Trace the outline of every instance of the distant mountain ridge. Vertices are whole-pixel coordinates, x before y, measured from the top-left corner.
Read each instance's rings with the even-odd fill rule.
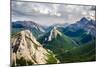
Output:
[[[79,20],[81,21],[77,21],[77,23],[72,24],[68,26],[64,29],[65,31],[69,29],[71,31],[77,31],[81,29],[82,31],[82,28],[84,32],[85,31],[89,33],[94,36],[96,35],[96,29],[95,31],[96,27],[96,23],[95,20],[91,20],[93,19],[89,20],[87,18],[83,17],[83,18]]]
[[[21,30],[27,29],[33,32],[34,36],[38,37],[39,35],[45,32],[45,31],[44,27],[32,21],[15,21],[17,22],[12,22],[12,28],[15,29],[23,29]]]
[[[71,31],[76,31],[82,29],[88,33],[89,33],[94,36],[96,35],[95,31],[96,27],[96,21],[92,19],[88,20],[88,19],[84,17],[82,18],[78,21],[75,22],[77,23],[69,24],[68,23],[62,24],[56,24],[52,25],[49,27],[45,27],[36,23],[32,21],[20,21],[12,22],[12,28],[23,28],[28,29],[33,31],[37,34],[39,34],[43,33],[47,31],[50,31],[53,27],[57,27],[58,29],[62,31],[63,30],[67,31],[65,30],[69,29]]]
[[[17,24],[28,29],[36,28],[37,29],[42,32],[46,32],[43,30],[43,26],[40,25],[32,21],[15,21],[17,22],[12,22],[12,27],[16,27],[14,28],[18,27],[16,26]]]

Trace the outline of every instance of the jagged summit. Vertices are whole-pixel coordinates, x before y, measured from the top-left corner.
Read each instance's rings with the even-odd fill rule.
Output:
[[[52,38],[56,38],[58,34],[59,35],[60,35],[61,37],[62,33],[58,31],[56,27],[52,27],[54,28],[50,31],[50,34],[48,40],[49,41],[51,41]]]
[[[12,65],[14,66],[18,65],[17,66],[29,65],[38,64],[44,64],[48,63],[47,60],[49,59],[48,55],[52,56],[53,55],[49,55],[51,54],[47,51],[49,50],[44,49],[42,46],[36,39],[29,30],[26,30],[22,31],[18,33],[11,38],[11,54],[12,52],[11,57]],[[57,58],[56,60],[54,56],[53,56],[53,60],[54,58],[56,62],[54,63],[57,63]]]

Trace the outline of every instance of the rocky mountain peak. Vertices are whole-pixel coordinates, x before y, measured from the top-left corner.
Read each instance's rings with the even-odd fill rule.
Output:
[[[59,34],[61,37],[62,33],[58,31],[56,27],[54,27],[50,32],[50,34],[48,40],[49,41],[51,41],[52,38],[56,38]]]
[[[47,50],[42,47],[42,46],[35,38],[29,30],[25,30],[23,31],[22,31],[13,36],[11,40],[11,52],[12,50],[11,54],[12,52],[11,56],[11,60],[13,63],[11,64],[15,66],[18,65],[18,66],[25,65],[40,64],[42,64],[49,63],[47,62],[48,58],[49,60],[48,55],[50,55]],[[53,58],[55,58],[54,56]]]

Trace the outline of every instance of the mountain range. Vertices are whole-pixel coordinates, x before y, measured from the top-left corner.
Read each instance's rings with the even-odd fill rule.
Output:
[[[14,33],[15,33],[22,30],[27,29],[31,31],[32,31],[34,36],[39,37],[37,36],[45,32],[45,28],[42,26],[32,21],[15,21],[17,22],[12,22],[12,29]]]
[[[40,64],[48,64],[59,63],[76,62],[93,61],[95,61],[96,55],[96,21],[92,19],[88,19],[84,17],[77,21],[75,22],[77,23],[69,24],[68,23],[62,24],[55,24],[48,27],[43,26],[32,21],[20,21],[12,22],[11,28],[12,26],[11,37],[11,42],[12,48],[11,46],[12,52],[13,64],[16,65],[21,65],[23,66],[25,64],[25,65]],[[14,62],[17,60],[19,62]],[[43,60],[40,59],[43,58]],[[34,57],[35,54],[35,59]],[[22,61],[24,60],[25,62]],[[26,55],[25,53],[26,51]],[[28,62],[29,60],[29,64]],[[23,64],[21,63],[25,63]],[[39,57],[41,58],[38,58]]]
[[[91,35],[95,37],[96,35],[96,31],[95,33],[96,27],[96,21],[91,19],[92,20],[88,20],[88,19],[84,17],[75,23],[70,25],[65,28],[64,28],[63,32],[66,34],[66,30],[68,31],[75,32],[79,31],[84,32],[84,31],[91,34]],[[64,31],[65,31],[65,32],[64,32]]]

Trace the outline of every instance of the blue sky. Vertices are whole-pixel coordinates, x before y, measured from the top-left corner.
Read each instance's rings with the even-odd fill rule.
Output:
[[[55,24],[59,23],[60,24],[67,23],[71,24],[74,23],[79,20],[83,17],[85,17],[95,19],[95,6],[88,6],[84,5],[86,6],[80,5],[76,5],[60,4],[56,4],[52,3],[54,4],[48,3],[42,3],[26,2],[19,2],[13,1],[12,4],[12,21],[25,21],[23,20],[29,21],[33,21],[39,24],[44,25],[51,25],[57,23]]]

